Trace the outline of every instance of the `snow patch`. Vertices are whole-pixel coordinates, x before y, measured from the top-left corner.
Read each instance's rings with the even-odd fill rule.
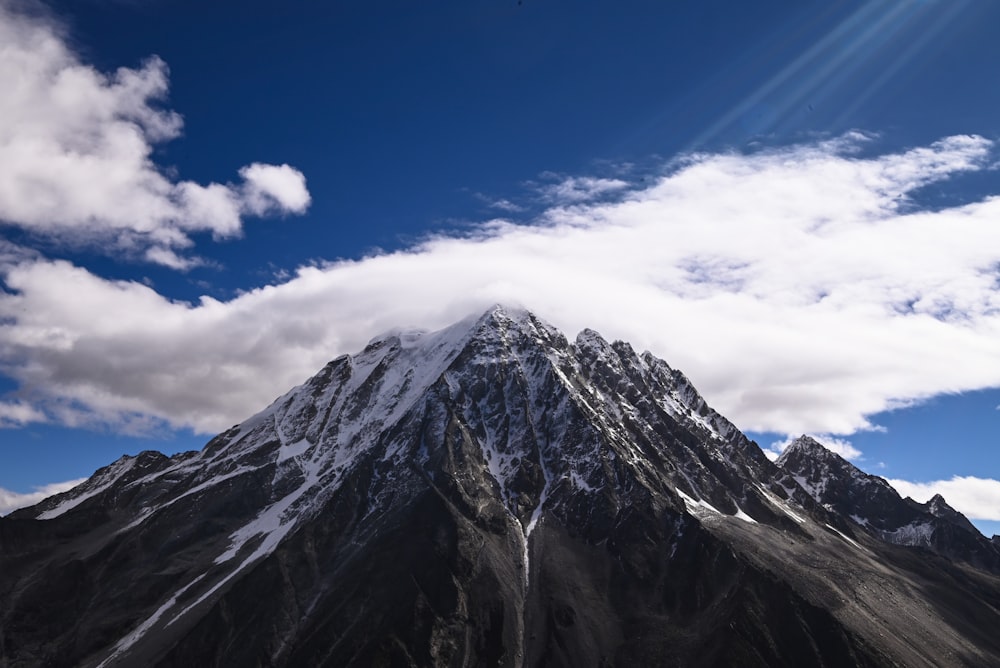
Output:
[[[829,524],[825,524],[826,527],[837,534],[847,542],[859,550],[863,549],[862,546],[834,527]]]
[[[898,545],[930,547],[934,528],[930,523],[913,522],[913,523],[900,527],[892,531],[881,531],[882,538],[888,542]]]
[[[96,668],[103,668],[133,646],[140,638],[146,634],[167,610],[175,605],[179,597],[191,587],[205,577],[204,573],[177,591],[146,620],[123,638],[117,643],[111,655],[99,664]]]
[[[680,489],[675,489],[684,501],[688,511],[694,514],[695,513],[706,510],[719,515],[724,515],[720,511],[703,499],[695,500]]]
[[[279,463],[295,457],[298,457],[306,453],[313,444],[304,438],[293,444],[283,444],[279,450],[276,461]]]
[[[825,491],[827,481],[822,479],[815,483],[808,480],[804,477],[799,475],[794,475],[792,476],[802,489],[806,491],[814,500],[819,501]]]
[[[572,483],[576,488],[584,490],[588,492],[593,492],[596,488],[587,483],[583,476],[576,470],[572,470],[570,473],[570,478]]]
[[[757,488],[772,505],[777,508],[793,520],[800,524],[806,523],[806,519],[792,511],[787,502],[781,499],[760,485],[756,485]]]

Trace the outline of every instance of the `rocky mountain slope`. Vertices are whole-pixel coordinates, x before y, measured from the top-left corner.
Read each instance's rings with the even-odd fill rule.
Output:
[[[901,498],[885,479],[865,473],[811,438],[802,436],[789,445],[777,461],[778,466],[790,473],[797,483],[825,508],[851,520],[870,534],[889,543],[926,548],[950,559],[963,561],[1000,574],[1000,552],[960,513],[951,508],[939,494],[924,504]]]
[[[684,375],[654,357],[585,329],[573,342],[528,312],[498,307],[439,332],[395,331],[375,339],[357,355],[340,357],[257,415],[212,439],[202,451],[167,457],[155,452],[122,458],[71,491],[0,519],[0,666],[480,666],[734,666],[885,666],[996,665],[1000,660],[1000,588],[996,541],[948,542],[948,526],[961,538],[972,533],[942,504],[878,505],[883,492],[872,486],[872,503],[851,504],[862,479],[805,441],[791,448],[778,466],[701,398]],[[915,518],[932,526],[929,542],[890,539]]]

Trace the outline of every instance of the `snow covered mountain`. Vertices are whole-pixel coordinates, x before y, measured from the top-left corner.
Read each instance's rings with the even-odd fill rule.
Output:
[[[709,407],[684,375],[651,355],[585,330],[572,342],[527,311],[497,307],[438,332],[399,330],[374,339],[357,355],[340,357],[256,415],[211,440],[201,452],[123,457],[75,489],[0,519],[0,666],[689,665],[990,665],[1000,661],[1000,594],[995,541],[975,542],[980,552],[949,548],[947,526],[960,536],[973,535],[941,500],[923,506],[897,498],[882,504],[883,487],[801,440],[775,465],[733,425]],[[931,541],[892,540],[912,517],[931,524]]]
[[[951,508],[939,494],[925,504],[902,498],[884,479],[865,473],[808,436],[802,436],[789,445],[775,463],[784,470],[823,507],[843,517],[849,517],[853,522],[881,540],[895,544],[927,548],[943,556],[964,561],[1000,574],[1000,552],[960,513]]]

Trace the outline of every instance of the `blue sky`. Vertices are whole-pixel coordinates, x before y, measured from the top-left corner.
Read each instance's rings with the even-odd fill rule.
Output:
[[[692,377],[709,401],[773,453],[789,435],[808,432],[916,498],[940,491],[987,532],[1000,532],[1000,459],[996,447],[1000,399],[999,193],[1000,89],[989,75],[1000,62],[1000,45],[992,36],[1000,6],[974,1],[583,3],[531,0],[424,3],[312,3],[113,1],[47,2],[0,0],[0,87],[8,93],[0,104],[0,480],[0,505],[84,476],[126,451],[197,449],[214,433],[253,413],[336,355],[356,350],[380,330],[403,323],[435,328],[498,300],[522,303],[571,334],[586,325],[654,352]]]

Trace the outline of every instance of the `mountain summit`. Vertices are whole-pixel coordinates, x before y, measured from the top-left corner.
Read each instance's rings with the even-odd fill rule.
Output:
[[[361,353],[340,357],[256,415],[211,440],[199,453],[122,457],[78,487],[0,520],[0,665],[7,666],[335,666],[864,665],[989,665],[1000,660],[997,568],[987,553],[945,549],[944,543],[891,540],[902,506],[879,506],[883,488],[812,441],[793,444],[776,466],[730,422],[710,408],[684,375],[653,356],[585,329],[573,341],[525,310],[497,307],[437,332],[399,329],[373,339]],[[896,497],[916,514],[969,534],[939,503],[922,510]],[[872,504],[853,504],[857,491],[872,488]]]

